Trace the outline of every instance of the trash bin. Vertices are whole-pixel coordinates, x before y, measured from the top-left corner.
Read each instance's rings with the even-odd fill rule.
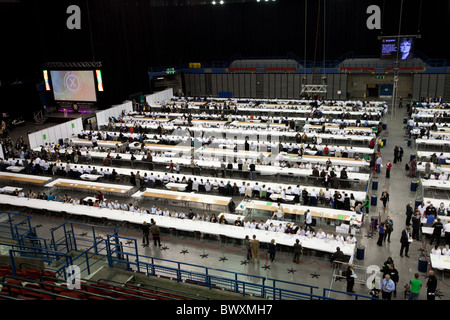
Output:
[[[383,127],[383,130],[386,130],[387,128],[387,124],[384,123],[382,127]]]
[[[419,256],[418,261],[418,271],[423,273],[427,273],[428,263],[426,259],[425,256]]]
[[[410,186],[410,190],[413,192],[415,192],[417,189],[417,183],[416,181],[412,181]]]
[[[372,195],[371,198],[371,206],[377,206],[377,195]]]
[[[403,118],[403,124],[407,124],[407,118]]]
[[[415,203],[415,207],[419,207],[422,203],[422,201],[416,200]]]
[[[383,147],[386,147],[386,143],[387,139],[382,139],[383,145]]]
[[[357,260],[364,260],[364,255],[365,247],[361,245],[360,244],[357,248],[356,257]]]
[[[407,146],[410,147],[411,147],[412,141],[410,140],[407,141]]]
[[[412,154],[411,156],[410,154],[410,163],[416,156]]]
[[[378,181],[377,180],[373,180],[372,183],[372,190],[378,190]]]

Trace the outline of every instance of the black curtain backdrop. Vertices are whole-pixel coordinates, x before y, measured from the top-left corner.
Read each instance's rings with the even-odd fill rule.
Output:
[[[0,25],[3,39],[1,70],[0,75],[3,85],[16,79],[42,79],[42,63],[54,61],[103,61],[103,79],[105,92],[99,94],[103,107],[122,102],[133,92],[149,93],[148,67],[194,62],[228,61],[237,53],[245,57],[280,57],[293,52],[302,62],[304,58],[305,0],[278,0],[269,3],[252,1],[247,3],[216,5],[155,7],[150,0],[23,0],[17,3],[0,3]],[[400,0],[314,0],[307,0],[307,24],[306,59],[310,61],[316,58],[317,63],[337,59],[350,51],[358,56],[377,56],[380,52],[379,35],[396,35],[398,31]],[[417,41],[416,49],[431,58],[450,58],[449,52],[444,45],[449,29],[449,0],[422,1],[422,12],[419,21],[419,8],[422,0],[405,0],[403,9],[401,34],[417,34],[420,22],[421,39]],[[382,30],[368,30],[366,26],[367,15],[366,10],[369,5],[379,5],[382,11]],[[66,8],[73,3],[81,7],[81,30],[69,30],[66,26]],[[326,18],[324,27],[324,8]]]

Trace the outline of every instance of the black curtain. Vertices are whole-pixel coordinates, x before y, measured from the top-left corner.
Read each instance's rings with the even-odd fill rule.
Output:
[[[149,93],[148,66],[172,66],[180,63],[197,62],[226,61],[237,54],[247,57],[279,57],[291,52],[303,61],[304,55],[305,0],[281,0],[265,3],[266,1],[218,5],[155,7],[150,0],[24,0],[18,3],[0,3],[0,24],[6,45],[2,49],[5,53],[0,74],[2,82],[12,81],[16,78],[32,78],[41,79],[42,63],[52,61],[102,61],[105,92],[100,95],[103,107],[119,103],[135,92]],[[398,34],[400,0],[307,0],[308,8],[307,20],[306,59],[320,62],[339,58],[349,52],[359,55],[377,56],[380,52],[380,41],[376,38],[381,34],[385,35]],[[449,30],[449,0],[423,1],[420,28],[422,37],[417,43],[417,49],[432,58],[449,58],[449,51],[444,49],[445,36]],[[402,34],[416,34],[419,26],[419,14],[420,0],[409,0],[404,2],[402,26]],[[81,30],[68,30],[66,26],[66,8],[71,4],[79,5],[81,10]],[[374,4],[380,6],[383,18],[381,30],[367,30],[367,7]]]

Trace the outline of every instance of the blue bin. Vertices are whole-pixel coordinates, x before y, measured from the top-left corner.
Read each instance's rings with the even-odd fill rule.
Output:
[[[403,118],[403,124],[407,124],[407,118]]]
[[[407,146],[410,147],[411,147],[412,143],[412,141],[410,140],[407,141]]]
[[[383,126],[383,130],[386,130],[387,128],[387,124],[383,124],[382,128]]]
[[[372,190],[378,190],[378,181],[373,180],[372,183]]]
[[[423,273],[427,273],[428,263],[425,257],[424,256],[420,256],[418,259],[418,271]]]
[[[383,145],[383,147],[386,147],[387,144],[386,143],[387,139],[382,139]]]
[[[357,248],[356,257],[357,260],[364,260],[364,257],[365,247],[361,245],[360,244]]]
[[[376,195],[372,195],[371,198],[371,206],[377,206],[377,197]]]
[[[416,192],[417,188],[417,182],[413,181],[412,183],[411,181],[410,189],[412,192]]]

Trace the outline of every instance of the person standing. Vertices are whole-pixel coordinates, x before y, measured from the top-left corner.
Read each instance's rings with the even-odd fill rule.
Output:
[[[377,243],[378,246],[382,246],[383,238],[384,240],[385,230],[385,223],[383,222],[382,221],[378,227],[378,229],[379,237]]]
[[[252,263],[254,263],[256,258],[258,263],[260,262],[259,251],[260,244],[259,240],[256,239],[256,235],[253,235],[253,238],[251,242],[250,243],[251,253],[252,259]]]
[[[435,299],[435,294],[437,286],[437,278],[435,275],[433,270],[430,270],[429,272],[428,279],[426,284],[427,290],[427,300],[430,301],[434,301]]]
[[[420,227],[421,223],[420,216],[418,212],[416,212],[412,218],[412,238],[415,240],[419,241],[420,239]]]
[[[161,234],[160,233],[160,229],[159,227],[153,219],[151,221],[150,233],[151,232],[154,241],[154,245],[157,246],[161,246],[160,239]]]
[[[439,247],[440,243],[441,235],[443,227],[443,225],[439,217],[433,224],[433,226],[432,224],[433,230],[430,241],[430,244],[431,246],[436,238],[436,243]]]
[[[386,165],[386,178],[390,178],[390,173],[392,166],[392,164],[390,160],[389,159]]]
[[[387,274],[389,274],[390,278],[394,283],[395,287],[393,291],[393,296],[396,297],[397,292],[396,290],[398,285],[399,279],[399,274],[397,269],[395,268],[393,263],[390,263],[387,270]]]
[[[394,164],[396,164],[398,160],[399,156],[399,146],[395,146],[394,149],[394,161],[393,159]]]
[[[346,292],[351,293],[355,293],[355,291],[353,289],[355,280],[357,277],[356,273],[355,273],[353,268],[354,266],[353,264],[349,264],[347,268],[346,274],[347,284],[347,288]]]
[[[408,301],[409,300],[418,300],[419,298],[420,290],[422,286],[422,282],[419,279],[419,275],[420,274],[416,273],[414,274],[414,278],[410,280],[410,292]]]
[[[312,215],[309,209],[307,209],[305,217],[305,231],[311,230],[312,228],[311,229],[312,221]]]
[[[381,198],[380,196],[380,199],[383,203],[383,209],[385,213],[386,211],[387,204],[389,201],[389,194],[386,189],[382,192]]]
[[[403,257],[403,252],[405,252],[405,256],[408,257],[410,257],[408,255],[410,242],[412,242],[412,239],[409,226],[408,228],[407,226],[402,232],[400,241],[401,243],[400,256]]]
[[[275,241],[273,238],[269,244],[268,248],[270,261],[273,262],[275,257],[276,250],[276,246]]]
[[[145,221],[144,220],[142,228],[143,232],[143,242],[142,246],[148,246],[149,244],[149,238],[150,228],[149,224]]]
[[[246,251],[246,259],[249,260],[250,260],[251,256],[251,251],[250,240],[248,235],[246,235],[245,238],[244,242]]]
[[[387,219],[385,221],[385,230],[384,241],[386,241],[386,238],[388,242],[390,242],[390,237],[393,230],[393,220],[389,217],[391,216],[387,216]]]
[[[395,284],[393,280],[391,279],[389,274],[386,274],[384,278],[381,283],[382,297],[382,299],[387,300],[391,300],[392,294],[392,293],[395,289]]]
[[[406,226],[410,226],[411,224],[411,219],[413,214],[413,210],[412,203],[411,200],[406,206]]]
[[[295,263],[299,263],[299,260],[302,249],[299,238],[298,240],[297,238],[296,241],[293,247],[294,247],[293,252],[293,262]]]

